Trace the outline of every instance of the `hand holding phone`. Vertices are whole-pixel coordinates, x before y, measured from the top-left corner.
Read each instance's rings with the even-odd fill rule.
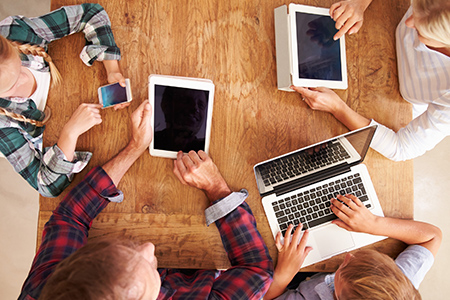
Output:
[[[99,101],[103,108],[114,106],[118,104],[126,103],[131,101],[132,97],[130,85],[130,80],[125,78],[126,87],[122,87],[118,82],[116,83],[100,87],[98,90]]]

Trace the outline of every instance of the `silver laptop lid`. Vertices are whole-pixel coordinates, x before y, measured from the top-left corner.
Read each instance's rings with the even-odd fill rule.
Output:
[[[377,126],[375,125],[362,128],[315,144],[259,163],[254,166],[254,171],[260,196],[263,196],[271,193],[288,189],[294,189],[302,187],[324,179],[324,178],[348,171],[351,166],[359,164],[363,161],[368,150]]]

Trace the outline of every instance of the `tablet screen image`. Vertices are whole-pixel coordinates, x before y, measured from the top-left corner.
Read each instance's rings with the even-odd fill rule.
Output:
[[[154,134],[153,147],[158,150],[175,151],[182,151],[186,153],[192,150],[196,151],[205,149],[205,141],[208,116],[208,107],[209,91],[182,87],[166,86],[155,84],[154,91]]]
[[[322,80],[342,81],[341,50],[339,40],[334,42],[333,37],[338,31],[335,27],[335,22],[331,17],[299,12],[297,10],[296,15],[297,43],[298,69],[299,78],[315,79]]]

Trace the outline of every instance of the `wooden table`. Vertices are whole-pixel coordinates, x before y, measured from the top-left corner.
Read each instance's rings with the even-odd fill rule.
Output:
[[[138,1],[100,0],[110,17],[116,41],[123,54],[120,64],[125,76],[131,79],[134,99],[130,108],[118,112],[108,109],[102,112],[103,123],[80,137],[77,149],[92,151],[94,155],[88,166],[59,198],[50,199],[41,197],[38,232],[39,244],[42,230],[52,211],[68,191],[77,184],[92,167],[105,163],[127,144],[130,135],[129,116],[148,95],[147,78],[149,74],[157,74],[209,78],[216,86],[210,154],[232,189],[247,188],[250,194],[247,200],[257,220],[259,229],[274,259],[278,255],[261,203],[252,168],[256,163],[349,131],[330,114],[311,110],[295,93],[277,91],[274,33],[274,8],[290,2],[258,0]],[[146,151],[126,174],[119,186],[126,196],[122,204],[111,203],[96,219],[90,232],[90,239],[106,236],[117,238],[131,238],[139,242],[152,241],[155,245],[160,267],[206,268],[227,268],[229,263],[215,225],[205,227],[204,211],[209,203],[202,192],[180,184],[172,172],[172,160],[152,157]],[[365,116],[374,118],[397,131],[411,120],[411,107],[399,96],[398,87],[394,31],[410,2],[406,0],[374,1],[365,15],[364,25],[358,34],[346,39],[347,50],[349,89],[337,93],[354,109]],[[53,114],[44,135],[44,145],[49,146],[56,142],[62,126],[81,102],[97,102],[97,88],[106,83],[105,70],[99,62],[89,69],[77,57],[84,44],[82,33],[52,43],[50,52],[64,79],[63,85],[51,90],[48,102]],[[371,149],[365,161],[386,216],[413,218],[413,162],[393,163]],[[404,244],[390,239],[370,246],[392,256],[404,249]],[[342,255],[302,270],[333,271],[343,259]],[[328,7],[334,2],[329,0],[303,0],[302,4]],[[79,4],[84,1],[53,0],[51,7],[55,9],[63,5]]]

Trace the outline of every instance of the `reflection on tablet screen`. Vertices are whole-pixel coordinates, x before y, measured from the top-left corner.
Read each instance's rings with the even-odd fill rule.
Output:
[[[188,152],[192,150],[196,151],[201,150],[205,150],[205,141],[208,103],[209,91],[167,86],[155,85],[155,123],[154,148],[159,150],[178,151]]]
[[[319,16],[312,14],[296,12],[297,43],[299,75],[300,78],[342,81],[340,53],[340,47],[339,40],[334,42],[333,37],[337,31],[334,20],[327,16]]]

